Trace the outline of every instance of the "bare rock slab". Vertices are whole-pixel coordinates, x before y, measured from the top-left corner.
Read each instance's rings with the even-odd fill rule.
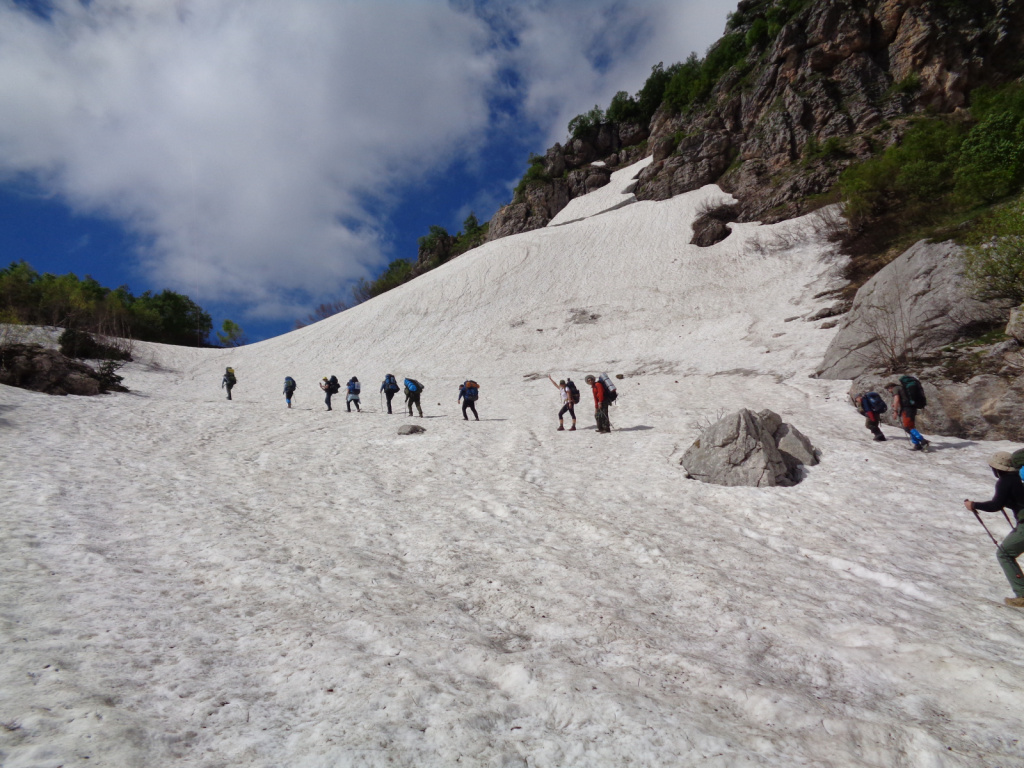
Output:
[[[935,243],[920,241],[882,269],[858,290],[851,309],[826,351],[818,376],[828,379],[855,379],[863,374],[888,368],[896,361],[915,358],[957,340],[968,327],[997,318],[999,310],[991,305],[971,298],[958,246],[951,242]]]

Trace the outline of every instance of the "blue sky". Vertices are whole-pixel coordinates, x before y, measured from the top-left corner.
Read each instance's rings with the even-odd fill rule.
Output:
[[[509,198],[529,156],[564,138],[568,119],[598,103],[604,108],[617,90],[639,90],[654,63],[683,60],[692,49],[702,53],[721,33],[734,2],[683,0],[564,0],[560,2],[305,0],[0,0],[0,242],[0,262],[24,259],[43,272],[89,274],[110,287],[126,284],[135,292],[170,288],[190,295],[219,321],[232,317],[253,341],[286,332],[319,302],[348,297],[353,280],[375,277],[394,258],[416,259],[416,239],[436,223],[455,233],[471,209],[484,222]]]

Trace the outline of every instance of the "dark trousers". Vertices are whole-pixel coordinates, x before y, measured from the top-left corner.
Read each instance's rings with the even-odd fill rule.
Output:
[[[325,401],[328,411],[332,410],[331,404],[332,392],[327,392],[325,396]]]
[[[880,437],[884,439],[884,435],[880,429],[879,422],[879,415],[871,411],[867,411],[865,414],[865,425],[872,433],[876,438]]]
[[[561,422],[565,413],[568,412],[575,423],[576,419],[574,409],[574,405],[570,403],[566,403],[561,409],[558,414],[559,421]]]
[[[465,399],[464,398],[462,406],[462,411],[464,419],[469,420],[466,412],[468,407],[472,411],[477,421],[479,417],[475,408],[475,400]]]
[[[392,399],[396,393],[392,391],[388,391],[384,393],[386,398],[387,404],[387,411],[390,415],[392,412]]]
[[[351,406],[354,402],[358,412],[360,409],[359,399],[348,399],[347,397],[346,404],[346,408],[349,413],[351,410]]]
[[[232,385],[228,384],[230,385],[226,385],[227,394],[227,398],[228,400],[232,400],[231,392],[232,390]]]
[[[601,404],[601,406],[595,408],[595,416],[598,432],[610,433],[611,429],[608,411],[609,404],[606,402]]]
[[[423,414],[420,404],[420,392],[407,394],[406,403],[408,407],[408,413],[411,417],[413,414],[413,406],[414,404],[419,413],[420,418]]]

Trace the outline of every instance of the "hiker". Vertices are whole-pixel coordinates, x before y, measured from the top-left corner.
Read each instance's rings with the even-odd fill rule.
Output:
[[[283,393],[286,399],[288,409],[292,408],[292,400],[296,387],[296,381],[291,377],[286,375],[284,382],[284,388]]]
[[[926,404],[920,382],[916,378],[909,376],[902,376],[898,383],[893,382],[886,384],[885,388],[893,398],[893,417],[909,436],[912,443],[910,450],[917,451],[927,451],[930,444],[916,428],[915,418],[919,408],[923,408]]]
[[[1024,487],[1017,469],[1011,464],[1011,454],[1007,452],[996,452],[988,461],[996,479],[994,498],[987,502],[975,502],[965,499],[964,504],[967,509],[975,514],[979,511],[994,512],[1008,508],[1013,512],[1016,525],[1009,535],[997,547],[997,558],[1010,584],[1015,596],[1004,600],[1007,605],[1024,608],[1024,575],[1016,561],[1024,552],[1024,502]]]
[[[861,393],[854,397],[854,404],[860,414],[865,415],[865,426],[874,435],[873,440],[879,442],[887,440],[880,428],[881,416],[888,408],[884,400],[877,392],[873,392]]]
[[[579,402],[579,393],[571,379],[565,380],[560,380],[556,383],[552,377],[548,375],[549,379],[552,383],[559,391],[561,398],[562,406],[558,414],[559,425],[556,431],[565,431],[563,420],[564,415],[567,411],[572,419],[572,425],[568,431],[576,431],[576,419],[574,411],[574,405]]]
[[[595,405],[595,417],[598,433],[611,433],[611,428],[608,413],[608,408],[609,404],[606,393],[606,389],[602,381],[591,375],[586,375],[585,381],[592,389]]]
[[[462,401],[462,411],[464,419],[468,421],[467,408],[473,411],[476,420],[479,421],[479,417],[476,410],[475,403],[479,396],[479,386],[474,380],[468,380],[459,386],[459,396],[457,402]]]
[[[379,390],[384,393],[387,401],[387,413],[392,415],[392,400],[395,395],[400,389],[394,376],[389,373],[385,377]]]
[[[333,375],[329,378],[324,376],[320,384],[320,388],[326,393],[325,398],[325,402],[328,411],[332,411],[331,402],[332,396],[340,391],[340,383],[335,375]]]
[[[354,375],[347,383],[346,409],[350,413],[352,404],[355,404],[358,413],[360,410],[360,392],[361,386],[357,378]]]
[[[232,401],[232,388],[236,385],[237,381],[233,367],[227,367],[224,375],[222,379],[222,389],[227,389],[227,399]]]
[[[413,415],[413,404],[418,411],[421,418],[424,416],[420,404],[420,397],[424,387],[417,381],[406,377],[403,382],[409,417]]]

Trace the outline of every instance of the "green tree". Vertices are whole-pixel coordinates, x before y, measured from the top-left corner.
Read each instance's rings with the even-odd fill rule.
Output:
[[[1009,300],[1016,305],[1024,304],[1024,204],[1019,199],[1015,204],[1005,207],[991,215],[980,229],[981,234],[974,238],[976,242],[964,249],[965,275],[972,284],[976,295],[980,300],[991,301]]]
[[[216,334],[218,340],[222,346],[229,347],[236,347],[244,345],[247,341],[245,337],[243,329],[236,323],[229,319],[225,319],[222,324],[222,330]]]

